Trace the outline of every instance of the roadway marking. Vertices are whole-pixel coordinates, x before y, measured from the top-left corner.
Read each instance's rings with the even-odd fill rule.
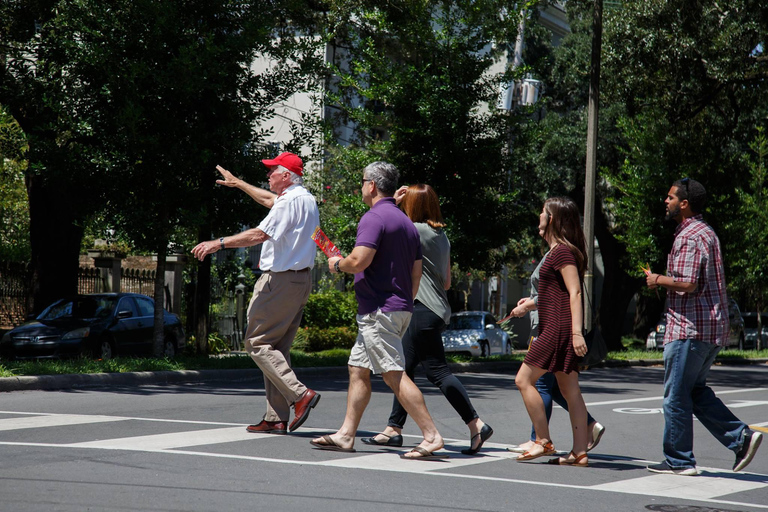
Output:
[[[718,474],[708,475],[699,475],[698,477],[658,474],[602,484],[590,487],[593,489],[631,494],[640,494],[681,499],[698,500],[705,499],[710,500],[720,496],[758,489],[768,486],[764,478],[757,477],[753,474],[745,474],[733,473],[725,476],[721,470],[713,470]]]
[[[591,402],[586,404],[588,408],[591,407],[603,405],[608,405],[632,403],[663,400],[664,396],[658,396],[654,397],[650,397],[630,399],[606,401],[600,402]],[[762,391],[768,391],[768,388],[751,388],[747,389],[741,389],[715,392],[717,396],[731,394]]]
[[[139,451],[149,453],[184,455],[287,464],[394,472],[453,478],[469,479],[527,485],[664,497],[735,506],[768,509],[768,505],[716,499],[721,496],[760,489],[768,487],[768,476],[755,473],[738,473],[716,468],[699,468],[703,473],[696,477],[669,475],[651,475],[589,486],[467,474],[446,471],[468,466],[514,459],[518,455],[505,451],[506,445],[486,442],[485,447],[497,448],[499,451],[485,452],[483,457],[474,457],[450,452],[450,457],[440,461],[404,461],[399,456],[401,452],[386,451],[374,454],[358,455],[350,454],[323,461],[307,461],[185,450],[180,448],[271,438],[276,439],[283,437],[270,434],[253,434],[246,431],[243,424],[234,427],[121,438],[65,444],[22,442],[0,442],[0,446],[18,446],[125,451]],[[116,421],[141,420],[164,422],[163,419],[35,413],[0,411],[0,414],[15,414],[31,417],[0,419],[0,431]],[[621,458],[608,458],[611,460],[644,465],[650,461]],[[168,420],[167,423],[179,423],[221,425],[213,422]],[[450,444],[464,441],[445,439]],[[606,460],[604,456],[595,460]]]
[[[240,427],[220,428],[196,431],[180,432],[152,435],[100,440],[61,445],[76,448],[96,448],[139,451],[156,450],[169,450],[177,448],[218,444],[271,437],[275,439],[276,435],[250,433],[241,425]]]
[[[121,421],[127,418],[96,415],[49,415],[0,419],[0,431],[4,431],[34,428],[62,426]]]

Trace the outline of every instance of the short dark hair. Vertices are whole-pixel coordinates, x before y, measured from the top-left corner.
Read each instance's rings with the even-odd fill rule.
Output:
[[[381,161],[376,161],[365,167],[363,175],[375,183],[378,190],[385,196],[393,196],[397,188],[399,173],[398,169],[392,164]]]
[[[673,185],[677,190],[677,195],[679,200],[687,200],[693,213],[698,214],[702,213],[706,205],[707,199],[707,194],[703,185],[699,182],[690,178],[683,178],[674,182]]]

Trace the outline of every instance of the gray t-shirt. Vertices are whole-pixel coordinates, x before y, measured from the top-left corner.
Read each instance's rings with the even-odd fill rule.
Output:
[[[538,287],[540,270],[545,261],[546,257],[549,253],[548,251],[542,258],[537,266],[531,275],[530,280],[531,285],[529,298],[532,299],[538,308]],[[535,309],[530,311],[531,331],[531,336],[538,336],[538,309]]]
[[[451,312],[444,286],[446,281],[450,254],[450,242],[442,229],[435,229],[424,223],[414,223],[418,231],[421,243],[423,271],[418,291],[415,299],[422,303],[429,309],[444,320],[446,324],[450,321]]]

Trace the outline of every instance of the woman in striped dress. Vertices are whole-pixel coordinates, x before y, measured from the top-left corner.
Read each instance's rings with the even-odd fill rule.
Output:
[[[532,344],[515,379],[536,432],[536,443],[527,451],[518,457],[517,461],[525,461],[556,453],[550,437],[544,404],[534,384],[546,371],[554,373],[561,391],[568,404],[573,436],[573,448],[567,456],[551,459],[549,463],[582,467],[588,464],[587,453],[588,436],[586,407],[579,387],[578,376],[579,357],[586,355],[587,348],[583,335],[582,279],[587,265],[586,244],[580,221],[579,210],[571,198],[557,197],[546,200],[539,218],[539,233],[551,249],[540,270],[539,279],[539,331],[536,343]]]

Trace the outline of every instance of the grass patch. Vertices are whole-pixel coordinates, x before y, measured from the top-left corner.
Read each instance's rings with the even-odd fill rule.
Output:
[[[144,371],[167,371],[221,369],[252,369],[256,366],[249,356],[239,354],[207,357],[203,356],[180,356],[174,359],[137,358],[121,357],[109,360],[75,359],[68,360],[4,361],[0,364],[0,377],[75,374],[139,372]],[[319,352],[309,353],[298,351],[291,351],[292,366],[297,367],[322,367],[347,366],[350,350],[346,349],[331,349]],[[629,339],[624,343],[626,350],[608,353],[608,360],[619,360],[656,359],[661,363],[663,359],[663,350],[648,351],[643,348],[638,348],[637,343]],[[525,352],[516,352],[510,355],[496,356],[484,358],[447,354],[446,358],[449,363],[495,361],[523,361]],[[759,358],[768,360],[768,349],[759,351],[742,351],[730,349],[721,352],[718,356],[718,360],[735,361]]]

